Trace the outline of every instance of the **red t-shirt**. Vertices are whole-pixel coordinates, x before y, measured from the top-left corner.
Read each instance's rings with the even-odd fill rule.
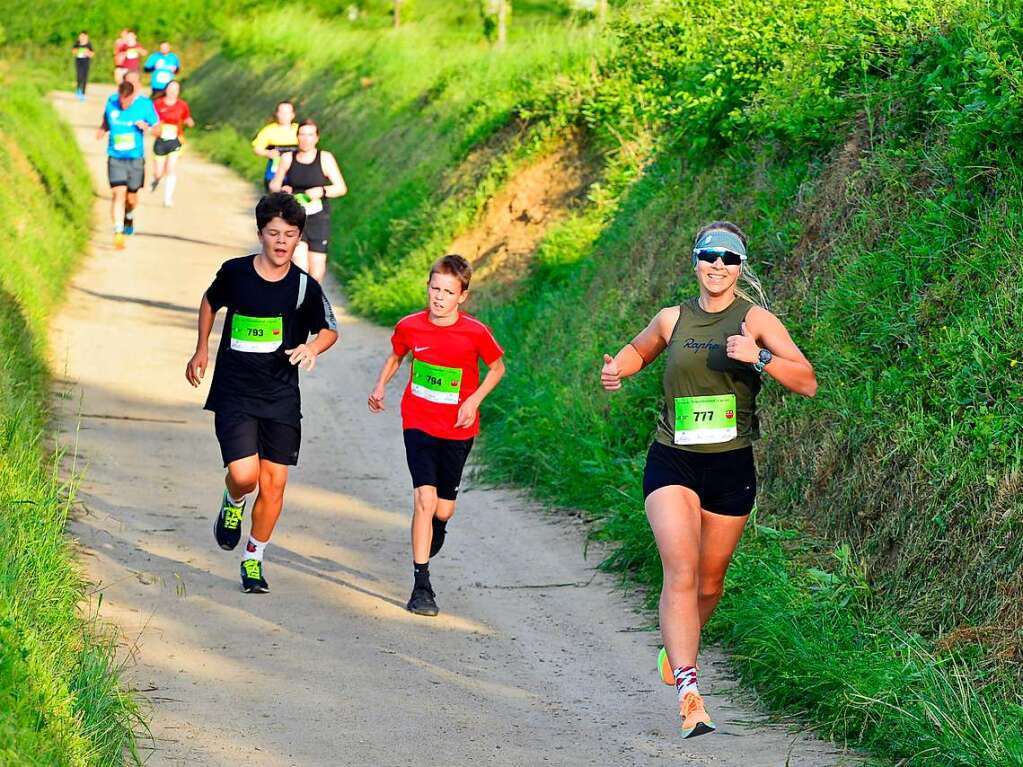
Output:
[[[185,101],[179,98],[173,105],[167,104],[165,98],[161,97],[154,101],[154,107],[163,125],[172,125],[177,128],[176,135],[177,139],[182,139],[185,129],[185,121],[191,117],[188,105]]]
[[[469,315],[462,312],[452,326],[439,326],[430,322],[428,309],[404,317],[396,324],[391,340],[394,353],[400,356],[412,351],[412,371],[402,399],[401,409],[404,429],[418,429],[441,439],[466,440],[479,433],[479,414],[470,428],[454,428],[460,404],[478,389],[479,383],[478,359],[490,366],[505,353],[487,326]]]
[[[121,50],[122,60],[120,66],[129,70],[138,70],[141,63],[142,49],[140,45],[129,46],[126,44],[119,44],[119,47],[124,46]]]

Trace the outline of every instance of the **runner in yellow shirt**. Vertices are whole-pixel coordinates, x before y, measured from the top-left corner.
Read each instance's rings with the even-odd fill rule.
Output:
[[[275,121],[268,124],[261,129],[252,142],[252,147],[256,155],[267,158],[267,164],[264,175],[264,188],[268,191],[270,182],[276,173],[279,159],[282,154],[293,152],[297,149],[298,141],[297,137],[298,125],[295,119],[295,109],[293,103],[289,101],[278,102],[275,112]]]

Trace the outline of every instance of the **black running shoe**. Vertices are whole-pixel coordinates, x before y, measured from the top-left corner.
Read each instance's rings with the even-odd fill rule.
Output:
[[[244,502],[236,507],[230,500],[225,489],[221,506],[214,528],[215,538],[219,546],[225,550],[233,550],[239,542],[241,535],[241,525],[244,512]]]
[[[263,575],[263,564],[261,560],[253,559],[246,559],[241,562],[241,588],[244,593],[268,593],[270,589]]]
[[[413,589],[410,599],[407,604],[407,609],[414,614],[426,616],[435,616],[439,613],[433,590],[427,587],[417,587]]]
[[[432,522],[433,529],[431,546],[429,555],[432,559],[441,549],[444,543],[446,535],[446,522],[441,521],[433,517]]]

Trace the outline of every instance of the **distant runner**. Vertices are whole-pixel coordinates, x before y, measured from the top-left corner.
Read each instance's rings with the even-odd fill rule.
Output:
[[[150,100],[137,95],[139,87],[125,80],[118,87],[116,98],[107,101],[102,125],[97,133],[98,139],[109,133],[108,154],[108,175],[112,196],[111,210],[114,227],[114,246],[120,250],[125,244],[125,236],[134,233],[134,211],[137,201],[137,192],[144,184],[144,142],[145,132],[159,124],[159,118]]]
[[[479,407],[505,373],[504,352],[487,326],[459,310],[468,297],[472,270],[468,262],[459,255],[447,255],[433,263],[427,285],[427,309],[405,317],[396,324],[391,340],[392,351],[384,363],[376,385],[367,402],[371,413],[384,410],[385,386],[397,372],[406,354],[412,353],[411,371],[401,404],[406,456],[413,483],[413,516],[411,528],[414,585],[406,609],[419,615],[434,616],[439,612],[429,574],[429,560],[439,552],[445,540],[447,523],[452,517],[464,467],[479,427]],[[480,384],[478,364],[480,359],[490,368]]]
[[[195,127],[187,102],[179,98],[180,84],[176,81],[172,81],[166,86],[165,95],[154,102],[155,109],[160,119],[160,127],[153,132],[156,137],[153,148],[154,158],[154,178],[150,190],[155,192],[162,178],[167,178],[164,190],[164,207],[172,207],[177,178],[175,170],[183,148],[185,127]]]
[[[316,280],[322,282],[325,274],[330,223],[329,199],[344,196],[347,192],[347,187],[335,158],[331,152],[317,149],[319,131],[317,123],[312,120],[304,120],[297,129],[297,152],[282,155],[275,174],[268,186],[271,191],[283,191],[293,193],[306,210],[307,218],[302,240],[294,255],[295,263],[307,271]]]
[[[114,71],[114,81],[115,85],[119,85],[122,81],[127,70],[124,64],[125,55],[125,51],[127,47],[127,37],[129,30],[126,28],[121,30],[113,45]]]
[[[75,61],[76,77],[76,96],[80,101],[84,100],[87,86],[91,61],[95,53],[87,32],[83,31],[78,34],[75,44],[72,47]]]
[[[717,221],[699,229],[692,252],[692,263],[699,286],[699,296],[660,311],[643,331],[613,358],[605,353],[601,382],[606,391],[620,390],[622,379],[636,374],[667,350],[663,381],[664,398],[653,443],[647,455],[643,484],[647,516],[660,554],[664,577],[659,606],[660,623],[664,646],[657,661],[663,682],[676,687],[683,738],[714,732],[715,726],[705,709],[697,684],[697,659],[701,630],[721,599],[725,574],[755,501],[757,482],[751,443],[759,436],[755,401],[764,371],[790,391],[813,397],[818,387],[813,369],[777,317],[767,310],[762,288],[748,267],[745,234],[731,222]],[[742,277],[755,289],[749,295],[736,286]]]
[[[172,52],[169,42],[165,41],[160,43],[159,50],[150,54],[144,63],[143,67],[145,71],[151,73],[150,83],[152,100],[162,96],[169,83],[173,80],[180,71],[180,61],[176,53]]]
[[[281,512],[289,465],[297,465],[301,436],[301,421],[298,367],[311,372],[319,356],[335,343],[338,337],[336,319],[319,283],[290,262],[305,222],[305,212],[292,195],[280,193],[264,196],[256,206],[256,221],[262,252],[224,262],[200,304],[197,350],[186,366],[186,380],[197,388],[208,366],[208,341],[217,310],[225,306],[227,312],[206,408],[215,412],[215,429],[226,471],[224,492],[213,532],[220,548],[234,550],[240,539],[246,496],[259,488],[252,510],[251,529],[241,566],[241,587],[245,593],[267,593],[269,589],[263,570],[263,554]]]
[[[293,103],[289,101],[282,101],[277,104],[275,112],[275,121],[264,126],[258,133],[251,143],[253,150],[258,156],[268,158],[264,175],[264,187],[269,191],[269,183],[275,176],[280,157],[297,149],[297,132],[298,126],[295,120],[295,111]]]
[[[147,52],[138,42],[135,31],[128,30],[125,34],[121,50],[121,65],[125,71],[124,74],[132,71],[137,72],[140,70],[142,61]]]

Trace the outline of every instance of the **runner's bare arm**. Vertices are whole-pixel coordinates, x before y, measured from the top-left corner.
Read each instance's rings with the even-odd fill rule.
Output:
[[[489,366],[487,373],[477,390],[460,405],[454,428],[470,428],[475,421],[476,414],[481,403],[497,385],[506,372],[503,355]]]
[[[392,351],[385,361],[383,365],[373,392],[369,395],[368,402],[370,412],[382,412],[384,408],[385,386],[392,379],[400,367],[405,355],[398,355]]]
[[[609,354],[604,354],[604,363],[601,373],[601,384],[606,391],[615,391],[621,388],[621,379],[634,375],[655,359],[666,347],[678,317],[679,311],[678,307],[670,307],[661,310],[651,321],[646,328],[612,358]]]
[[[782,322],[768,310],[754,306],[747,314],[739,335],[730,336],[727,341],[727,354],[731,358],[752,364],[757,362],[761,348],[767,348],[773,356],[770,362],[764,367],[764,371],[789,390],[805,396],[814,397],[818,387],[813,367],[792,339]]]
[[[328,198],[335,198],[343,196],[347,194],[348,188],[339,167],[335,157],[331,152],[325,151],[321,153],[321,165],[325,174],[331,183],[323,188],[324,196]]]
[[[208,342],[215,318],[215,312],[204,293],[199,309],[198,322],[198,335],[195,353],[187,364],[185,373],[187,381],[194,387],[198,387],[201,383],[208,365]]]
[[[287,153],[281,156],[273,179],[269,182],[268,187],[271,192],[291,191],[290,188],[285,189],[284,181],[292,161],[292,153]]]
[[[306,371],[311,371],[315,366],[318,355],[326,351],[334,345],[339,337],[338,331],[323,327],[312,340],[284,352],[289,355],[289,360],[292,365],[298,365]]]

